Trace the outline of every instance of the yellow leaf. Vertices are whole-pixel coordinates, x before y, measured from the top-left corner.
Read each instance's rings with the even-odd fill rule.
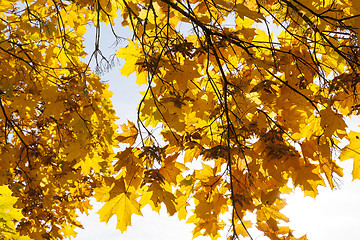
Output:
[[[251,10],[243,4],[242,5],[241,3],[236,6],[236,11],[239,15],[240,18],[244,19],[244,17],[247,17],[256,21],[256,22],[260,22],[261,20],[259,19],[263,19],[263,15],[261,13],[254,11]]]
[[[126,76],[127,77],[136,70],[136,64],[138,60],[141,55],[140,50],[136,43],[130,41],[128,46],[124,48],[120,48],[116,53],[117,57],[121,58],[126,59],[125,63],[122,67],[121,72],[121,74]]]
[[[242,235],[243,237],[247,237],[249,236],[246,230],[247,229],[251,228],[252,226],[252,222],[247,220],[243,220],[241,224],[240,221],[235,227],[236,233]],[[245,225],[245,229],[244,227]]]
[[[12,196],[12,191],[7,187],[9,186],[3,185],[5,186],[0,186],[0,217],[2,221],[9,222],[9,223],[13,220],[19,220],[23,218],[23,215],[22,215],[20,210],[13,207],[17,200],[17,198]]]
[[[350,142],[350,144],[343,149],[339,157],[341,161],[347,160],[353,158],[354,162],[353,163],[353,170],[352,172],[353,180],[358,179],[360,179],[360,150],[359,152],[360,146],[360,133],[358,132],[350,131],[350,132],[347,137]]]
[[[163,163],[163,167],[162,167],[159,169],[159,173],[170,183],[172,183],[176,184],[177,182],[176,180],[177,176],[184,170],[188,168],[184,165],[182,164],[177,162],[176,160],[179,154],[174,154],[176,155],[169,156],[164,159]]]
[[[139,87],[143,85],[148,83],[148,73],[144,71],[144,72],[137,73],[136,82],[137,83]]]
[[[79,205],[79,209],[81,213],[84,213],[85,211],[86,215],[89,215],[88,209],[89,210],[93,209],[93,207],[90,203],[90,200],[85,200],[87,201],[80,202]]]
[[[275,232],[279,230],[279,228],[277,224],[277,222],[274,218],[270,218],[270,219],[266,221],[266,222],[271,229]]]
[[[94,169],[94,172],[99,173],[101,168],[100,164],[103,160],[104,159],[100,156],[94,155],[92,156],[87,156],[76,164],[74,166],[75,169],[79,167],[81,167],[81,171],[86,175],[91,173],[89,172]]]
[[[140,205],[135,199],[131,199],[130,193],[123,193],[118,195],[106,202],[102,208],[97,212],[100,216],[100,221],[104,221],[107,223],[111,217],[115,214],[117,217],[117,223],[116,227],[122,232],[126,231],[127,227],[131,225],[131,218],[132,214],[142,215],[140,209]]]
[[[277,199],[280,197],[280,193],[279,190],[275,189],[275,190],[270,191],[266,193],[264,192],[262,192],[261,197],[262,202],[267,205],[272,205],[275,201]]]
[[[121,142],[124,143],[129,143],[130,145],[130,146],[134,144],[136,140],[138,134],[138,130],[137,129],[135,126],[135,124],[129,121],[128,120],[128,125],[125,124],[121,125],[121,127],[123,131],[116,139]]]
[[[59,230],[58,232],[63,236],[66,238],[71,239],[71,237],[76,237],[77,234],[75,230],[76,226],[74,225],[66,225],[66,226]]]
[[[295,176],[294,177],[293,181],[295,186],[301,185],[300,186],[306,193],[306,195],[311,196],[315,198],[318,192],[317,190],[317,186],[320,185],[324,184],[321,176],[318,171],[317,167],[313,165],[306,165],[301,168],[301,171],[297,171]]]
[[[185,153],[184,159],[185,163],[189,162],[193,162],[195,158],[196,159],[200,155],[201,151],[197,146],[193,146],[195,147],[186,150]]]
[[[276,203],[270,206],[265,205],[261,205],[257,212],[257,217],[258,221],[267,221],[271,218],[282,220],[286,222],[290,221],[288,220],[290,219],[280,212],[280,210],[284,207],[285,203],[284,201],[279,201],[279,199]]]
[[[26,240],[30,240],[30,238],[25,236],[20,236],[15,227],[14,221],[19,221],[24,217],[22,214],[20,209],[18,209],[14,208],[14,204],[16,203],[18,198],[12,196],[12,192],[9,188],[8,186],[4,185],[0,187],[0,238],[3,239],[7,239]]]
[[[335,133],[340,132],[340,133],[344,133],[347,126],[344,120],[342,115],[333,112],[330,107],[320,111],[319,113],[321,117],[321,126],[324,130],[324,132],[325,136],[330,137]]]
[[[152,191],[152,195],[151,199],[156,207],[160,202],[163,202],[164,203],[167,209],[168,214],[171,216],[175,214],[176,210],[175,203],[175,197],[172,193],[161,187],[159,183],[157,182],[153,182],[149,188],[149,191]]]

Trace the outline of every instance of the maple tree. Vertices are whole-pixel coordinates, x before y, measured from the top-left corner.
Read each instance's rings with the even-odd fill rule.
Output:
[[[113,215],[117,215],[117,228],[124,232],[130,224],[132,214],[141,215],[141,209],[148,204],[155,212],[165,205],[168,213],[194,224],[193,237],[203,235],[218,239],[220,230],[229,229],[228,239],[250,236],[247,228],[255,227],[271,239],[296,239],[287,225],[288,219],[280,210],[287,204],[283,196],[299,186],[307,196],[316,197],[318,185],[336,187],[335,177],[343,174],[336,161],[337,154],[343,160],[354,159],[353,179],[360,179],[358,148],[360,144],[359,133],[347,129],[346,117],[358,114],[360,104],[358,94],[360,68],[358,38],[360,26],[360,2],[348,0],[242,0],[236,1],[214,0],[99,0],[91,2],[81,0],[67,1],[5,0],[0,6],[0,57],[1,61],[0,104],[1,153],[0,185],[7,185],[0,193],[15,196],[5,205],[12,218],[6,218],[3,229],[11,229],[8,238],[15,238],[21,235],[34,239],[60,239],[76,235],[74,228],[81,225],[76,219],[76,208],[85,213],[91,208],[89,197],[94,196],[97,200],[105,203],[99,212],[100,220],[107,222]],[[119,12],[122,18],[121,24],[130,28],[133,34],[126,47],[117,50],[117,56],[126,60],[120,72],[126,77],[135,72],[138,85],[147,87],[139,104],[137,123],[129,122],[121,126],[121,133],[116,133],[115,114],[109,99],[111,93],[83,60],[85,53],[83,43],[87,25],[90,21],[96,26],[95,49],[89,60],[102,57],[99,47],[101,22],[105,22],[115,35],[114,20]],[[343,138],[351,142],[344,149],[337,146]],[[256,222],[244,221],[246,214],[255,214]]]

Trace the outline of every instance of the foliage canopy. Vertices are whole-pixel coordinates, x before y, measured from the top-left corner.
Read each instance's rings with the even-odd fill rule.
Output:
[[[75,235],[74,227],[81,226],[76,219],[76,209],[86,213],[91,207],[88,197],[95,196],[97,200],[105,203],[99,213],[101,221],[108,221],[113,215],[117,215],[117,228],[124,232],[130,224],[132,214],[141,215],[141,208],[149,204],[155,212],[165,205],[168,213],[195,225],[193,236],[205,235],[218,239],[220,230],[229,228],[229,240],[248,235],[247,228],[256,227],[271,239],[296,239],[286,224],[288,218],[279,211],[287,204],[281,195],[291,193],[294,187],[300,187],[307,196],[316,197],[318,185],[336,187],[335,179],[343,174],[335,159],[340,153],[340,160],[354,159],[353,179],[360,179],[358,148],[360,134],[347,129],[345,118],[359,113],[360,68],[358,39],[360,32],[360,2],[353,0],[235,0],[97,0],[92,2],[81,0],[66,1],[56,0],[4,0],[0,6],[0,138],[0,186],[0,194],[12,194],[15,198],[7,204],[15,225],[6,220],[0,229],[16,227],[17,233],[36,239],[61,239]],[[128,41],[128,47],[117,50],[117,57],[125,59],[121,72],[125,77],[135,72],[139,86],[147,85],[138,109],[138,122],[121,125],[122,133],[116,133],[115,114],[109,98],[112,94],[82,59],[86,55],[83,44],[86,25],[91,22],[96,26],[95,49],[89,60],[102,58],[100,48],[100,22],[105,22],[118,38],[113,22],[119,12],[122,19],[121,23],[132,30],[133,36]],[[243,221],[244,216],[250,213],[256,214],[256,222]],[[350,140],[349,145],[340,149],[338,145],[341,139]],[[152,134],[154,128],[158,129],[159,135]],[[14,207],[22,210],[22,216]]]

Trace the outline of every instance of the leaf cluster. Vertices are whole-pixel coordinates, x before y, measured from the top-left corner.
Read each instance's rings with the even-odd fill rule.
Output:
[[[111,164],[112,147],[115,141],[115,113],[109,99],[111,95],[106,85],[100,82],[100,78],[89,71],[88,64],[82,61],[84,55],[83,36],[90,21],[96,20],[95,7],[87,5],[83,2],[74,3],[67,1],[2,1],[0,8],[0,137],[0,185],[7,185],[17,200],[14,206],[22,212],[22,217],[13,217],[17,232],[32,239],[60,239],[76,235],[75,228],[82,226],[77,220],[76,208],[85,213],[91,208],[89,197],[93,196],[94,188],[99,185],[100,177]]]
[[[354,159],[354,179],[359,177],[357,169],[356,133],[349,133],[344,117],[357,114],[359,61],[358,56],[358,18],[359,10],[357,3],[348,1],[299,1],[295,0],[201,1],[138,0],[133,2],[123,1],[122,15],[125,23],[133,30],[134,37],[127,48],[119,49],[117,56],[126,60],[122,73],[127,76],[136,71],[138,84],[148,86],[139,105],[138,126],[139,138],[142,146],[134,145],[118,155],[121,163],[125,152],[133,154],[137,160],[136,174],[125,168],[123,178],[150,178],[143,184],[125,181],[125,192],[133,195],[140,205],[149,204],[156,211],[159,202],[163,202],[170,215],[174,214],[173,204],[180,218],[194,224],[194,236],[207,235],[214,239],[219,238],[219,231],[227,227],[229,239],[237,239],[239,235],[248,236],[247,228],[253,225],[271,239],[296,239],[286,224],[289,219],[280,212],[286,203],[283,196],[299,186],[307,196],[316,197],[318,186],[337,187],[336,179],[342,176],[342,170],[337,164],[336,158],[341,151],[340,160]],[[163,144],[158,144],[150,129],[161,128]],[[254,223],[242,221],[248,213],[257,215]],[[350,140],[351,145],[341,149],[338,145],[343,138]],[[200,162],[199,171],[194,167],[193,162]],[[177,159],[170,167],[168,158]],[[163,187],[161,192],[155,192],[159,185]]]

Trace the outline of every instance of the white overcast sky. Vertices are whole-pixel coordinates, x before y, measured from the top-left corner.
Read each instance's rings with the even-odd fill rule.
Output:
[[[315,200],[309,197],[303,197],[303,193],[297,191],[287,198],[288,205],[283,211],[290,219],[290,225],[292,229],[296,229],[295,234],[296,238],[306,233],[309,240],[337,240],[341,239],[352,240],[356,240],[360,239],[360,180],[352,181],[351,175],[352,167],[352,161],[348,161],[340,164],[345,168],[344,172],[347,177],[343,178],[340,190],[331,190],[324,188],[319,189],[320,193]],[[79,219],[85,229],[77,229],[78,234],[75,240],[139,240],[143,239],[150,240],[191,240],[193,226],[177,219],[176,217],[168,217],[165,211],[159,215],[148,208],[142,209],[144,217],[133,215],[132,226],[128,228],[128,231],[122,234],[119,230],[115,229],[116,223],[116,215],[111,219],[108,224],[100,223],[97,213],[101,205],[94,200],[94,209],[90,212],[89,216],[81,215]],[[136,121],[137,106],[141,96],[133,74],[129,79],[121,76],[119,70],[122,64],[118,65],[101,77],[103,81],[108,81],[114,94],[112,100],[121,123],[127,122],[127,120]],[[102,50],[105,55],[115,52],[116,48],[110,48],[114,41],[113,37],[104,31],[101,36]],[[89,53],[93,48],[94,31],[90,30],[87,34],[86,46]],[[257,233],[253,233],[253,238],[257,240],[265,240],[267,238]],[[354,120],[350,122],[352,128],[356,128],[360,122]],[[118,33],[122,36],[129,35],[128,31],[121,29]],[[126,40],[120,45],[126,47]],[[198,240],[210,239],[200,237],[199,236]],[[226,239],[225,235],[221,239]]]

